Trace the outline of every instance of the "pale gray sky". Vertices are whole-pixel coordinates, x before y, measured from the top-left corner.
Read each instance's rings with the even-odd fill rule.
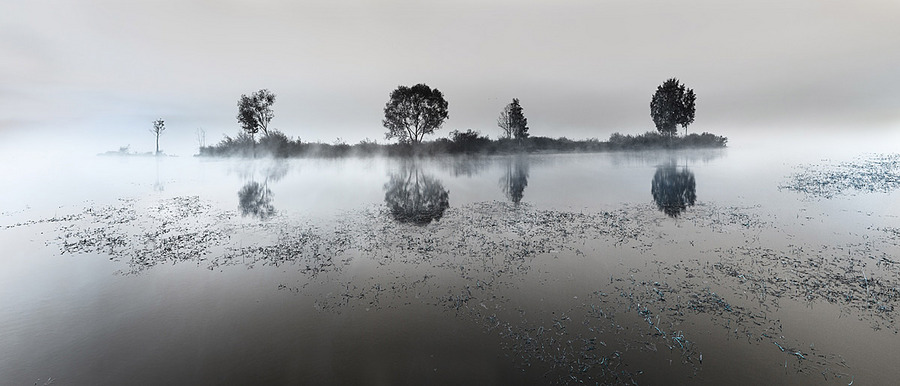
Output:
[[[51,134],[63,142],[87,133],[96,138],[90,151],[110,150],[129,143],[134,150],[150,151],[155,143],[147,131],[156,117],[165,118],[168,128],[161,141],[161,148],[186,155],[196,147],[195,130],[203,126],[209,143],[237,133],[236,103],[240,95],[265,87],[278,94],[272,126],[301,139],[331,142],[338,136],[352,143],[367,137],[383,142],[382,109],[394,87],[424,82],[441,90],[449,102],[451,116],[437,136],[445,136],[450,130],[472,128],[496,138],[496,115],[514,96],[521,99],[533,135],[606,138],[614,131],[637,134],[652,128],[648,105],[656,86],[675,75],[698,94],[697,117],[691,131],[711,131],[735,137],[758,131],[813,130],[817,127],[890,130],[900,128],[900,2],[893,0],[725,0],[649,1],[645,0],[539,1],[534,0],[396,1],[165,0],[153,1],[83,0],[0,0],[0,135],[7,140],[30,133]]]

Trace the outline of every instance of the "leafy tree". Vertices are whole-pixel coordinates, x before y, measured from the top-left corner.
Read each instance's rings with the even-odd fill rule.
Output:
[[[273,129],[267,136],[260,138],[259,143],[260,147],[274,157],[285,157],[289,155],[290,146],[294,143],[287,135],[277,129]]]
[[[412,87],[400,86],[390,94],[390,100],[385,104],[383,126],[388,129],[385,139],[397,138],[402,143],[409,143],[416,144],[421,142],[425,134],[431,134],[442,125],[443,121],[448,117],[448,103],[438,89],[432,89],[424,84],[418,84]]]
[[[164,121],[161,117],[153,122],[153,128],[150,129],[150,132],[154,134],[156,138],[156,153],[154,154],[159,154],[159,138],[162,132],[166,130]]]
[[[498,125],[503,131],[504,136],[507,138],[523,139],[528,137],[527,117],[526,119],[523,113],[523,110],[518,99],[514,98],[511,103],[504,107],[498,118]]]
[[[251,136],[251,138],[261,130],[265,136],[269,135],[268,127],[269,123],[274,116],[273,110],[271,108],[275,101],[275,94],[266,89],[261,89],[249,96],[242,94],[238,102],[238,113],[237,118],[243,130]]]
[[[692,89],[687,88],[675,78],[671,78],[658,87],[652,98],[650,106],[651,116],[659,132],[668,135],[673,135],[677,133],[677,125],[680,125],[686,129],[694,120],[695,112],[695,105],[696,97]]]
[[[490,139],[484,136],[481,136],[479,132],[469,129],[464,132],[455,130],[450,133],[450,137],[452,142],[451,151],[454,152],[460,152],[469,153],[482,150],[490,144]]]

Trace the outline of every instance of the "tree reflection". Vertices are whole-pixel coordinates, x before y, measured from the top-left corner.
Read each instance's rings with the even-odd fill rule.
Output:
[[[455,156],[437,164],[443,169],[452,171],[454,176],[461,176],[472,177],[481,173],[487,169],[490,165],[489,160],[478,156]]]
[[[262,184],[252,179],[255,173],[251,172],[246,173],[251,179],[238,191],[239,207],[242,216],[250,216],[265,220],[274,215],[276,211],[273,205],[273,195],[268,186],[269,181],[277,182],[286,176],[289,169],[288,163],[282,161],[273,163],[268,165],[261,170],[264,178]]]
[[[658,166],[652,181],[651,192],[654,200],[659,210],[663,211],[667,215],[674,218],[681,214],[687,207],[694,205],[696,198],[696,185],[694,175],[692,172],[685,168],[679,171],[673,163],[668,165]]]
[[[163,182],[161,182],[160,177],[160,161],[161,157],[156,157],[156,179],[153,187],[154,191],[161,192],[165,190],[165,186]]]
[[[239,202],[239,206],[242,216],[252,216],[264,220],[276,213],[272,202],[272,196],[271,191],[265,183],[261,184],[255,181],[250,181],[242,187],[238,193]]]
[[[267,182],[270,181],[275,182],[279,181],[284,178],[287,174],[289,170],[289,164],[282,160],[277,160],[263,168],[263,173]]]
[[[524,190],[528,183],[528,179],[529,167],[527,157],[518,156],[513,159],[511,158],[507,160],[505,175],[500,180],[500,185],[507,198],[516,205],[520,203],[524,194]]]
[[[432,176],[426,174],[415,164],[402,166],[400,171],[391,175],[389,181],[385,186],[385,202],[393,218],[398,222],[425,225],[435,220],[439,220],[449,205],[449,193],[444,187],[441,182]]]

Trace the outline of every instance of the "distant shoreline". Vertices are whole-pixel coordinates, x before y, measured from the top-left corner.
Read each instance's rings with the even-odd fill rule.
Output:
[[[374,141],[363,141],[352,145],[341,142],[331,144],[296,141],[279,132],[273,132],[269,135],[256,140],[242,134],[235,138],[227,137],[215,145],[201,147],[198,157],[238,157],[249,158],[270,156],[277,158],[333,158],[357,156],[423,157],[464,154],[481,155],[574,153],[591,153],[617,151],[666,149],[703,149],[727,147],[728,138],[705,132],[680,136],[671,136],[650,132],[634,136],[615,133],[605,142],[597,139],[575,140],[565,138],[531,137],[520,139],[504,138],[493,140],[470,130],[466,132],[451,132],[451,138],[441,138],[416,144],[380,144]]]
[[[177,155],[171,155],[160,152],[158,155],[153,152],[148,152],[138,153],[134,152],[112,151],[108,151],[106,152],[96,154],[99,156],[110,156],[133,157],[177,157]]]

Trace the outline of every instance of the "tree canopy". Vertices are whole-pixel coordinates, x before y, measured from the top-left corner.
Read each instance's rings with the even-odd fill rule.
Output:
[[[658,87],[652,98],[650,106],[651,116],[658,131],[663,134],[669,135],[673,135],[677,133],[677,124],[685,128],[694,121],[696,97],[692,89],[687,88],[675,78],[671,78]]]
[[[518,99],[514,98],[511,103],[505,106],[498,118],[498,125],[503,131],[503,135],[507,138],[523,139],[528,137],[527,118],[523,115],[523,110]]]
[[[262,89],[253,93],[249,96],[242,94],[238,102],[238,113],[237,118],[243,130],[252,137],[261,130],[266,137],[269,133],[268,128],[269,123],[274,116],[274,112],[271,108],[275,101],[275,95],[267,89]]]
[[[433,89],[426,85],[421,83],[411,87],[399,86],[390,94],[390,100],[385,104],[383,126],[388,129],[386,139],[396,138],[402,143],[411,143],[415,144],[421,142],[425,134],[430,134],[440,127],[448,116],[448,103],[438,89]]]

